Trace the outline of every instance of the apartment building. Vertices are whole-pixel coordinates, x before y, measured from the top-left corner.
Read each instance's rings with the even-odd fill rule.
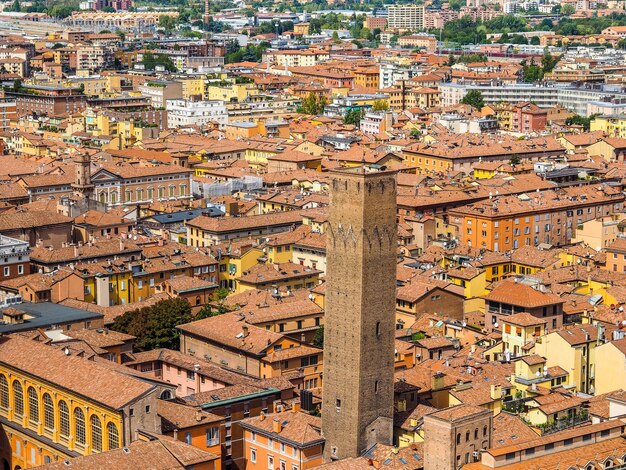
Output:
[[[272,354],[280,354],[284,350],[295,352],[303,346],[301,342],[288,337],[280,333],[276,333],[254,325],[249,324],[245,321],[246,315],[239,312],[224,313],[218,317],[213,317],[178,326],[181,331],[181,352],[186,354],[203,358],[216,364],[260,378],[267,378],[276,377],[276,371],[272,365]],[[306,347],[306,355],[322,356],[319,350],[313,351]],[[321,372],[321,366],[315,373],[319,376]]]
[[[316,468],[323,463],[323,455],[324,439],[321,434],[321,418],[300,411],[300,403],[295,403],[291,410],[245,419],[239,423],[244,432],[244,455],[247,461],[246,470],[264,470],[268,468],[286,470],[303,470]]]
[[[581,426],[561,432],[546,435],[524,442],[511,444],[489,449],[481,453],[480,460],[463,467],[468,470],[482,470],[495,469],[510,470],[520,468],[578,468],[583,461],[582,467],[587,470],[597,468],[618,468],[622,466],[626,456],[626,440],[621,435],[623,423],[619,418],[587,426]],[[429,470],[429,465],[424,468]]]
[[[463,244],[499,252],[503,252],[526,245],[538,245],[542,243],[559,246],[570,242],[576,226],[586,221],[620,212],[623,207],[624,195],[620,192],[603,185],[592,185],[583,195],[577,187],[543,191],[532,195],[522,194],[518,196],[498,197],[452,209],[449,213],[450,223],[455,226],[457,235]]]
[[[201,216],[191,220],[187,224],[187,238],[189,246],[201,247],[215,245],[248,237],[259,238],[275,233],[284,232],[302,224],[302,211],[284,211],[252,216],[240,217],[213,217]]]
[[[113,55],[109,47],[103,46],[95,46],[80,46],[76,52],[76,66],[78,71],[88,71],[92,72],[104,69],[113,62]]]
[[[11,120],[15,120],[17,117],[17,111],[16,104],[15,100],[9,99],[0,99],[0,130],[4,130],[10,127]]]
[[[303,67],[314,66],[321,62],[328,60],[331,57],[327,51],[299,50],[283,50],[279,51],[272,51],[265,54],[264,61],[269,62],[273,62],[280,67]]]
[[[203,101],[175,100],[167,100],[166,108],[168,115],[168,126],[174,128],[178,127],[201,126],[212,124],[216,124],[221,128],[228,123],[228,111],[223,101]]]
[[[65,115],[82,111],[86,106],[86,96],[75,89],[66,87],[50,85],[29,85],[24,87],[24,90],[16,92],[12,91],[5,92],[5,96],[10,99],[15,100],[17,117],[33,113],[42,114],[47,114],[48,116]]]
[[[200,357],[184,354],[178,351],[166,349],[157,349],[149,351],[133,353],[134,361],[126,362],[124,365],[156,378],[170,383],[176,387],[175,393],[176,397],[184,397],[195,394],[209,392],[230,386],[248,384],[253,381],[250,377],[219,366]],[[165,390],[160,398],[165,399],[173,398],[171,391]]]
[[[29,244],[22,240],[0,235],[0,282],[30,273],[30,269]]]
[[[532,102],[541,108],[550,108],[559,105],[571,111],[581,115],[587,115],[588,105],[592,102],[602,101],[607,95],[624,98],[626,94],[612,90],[606,90],[600,85],[586,88],[569,85],[553,85],[549,86],[537,84],[503,83],[493,80],[491,84],[472,84],[470,79],[463,83],[442,83],[439,88],[441,92],[443,106],[449,106],[459,103],[469,90],[480,90],[486,104],[496,104],[500,102],[506,102],[515,103],[520,101]]]
[[[424,17],[425,9],[423,5],[390,5],[388,9],[387,27],[391,29],[399,29],[415,31],[416,30],[420,30],[424,28]]]
[[[488,330],[502,330],[504,322],[504,335],[507,339],[506,343],[513,348],[509,354],[523,355],[522,349],[517,346],[510,336],[511,332],[519,333],[517,327],[539,327],[538,331],[533,329],[530,335],[542,332],[541,323],[523,314],[528,314],[536,319],[543,320],[546,329],[555,330],[563,327],[563,306],[565,302],[559,295],[539,290],[528,285],[511,280],[507,280],[500,283],[484,297],[485,303],[485,325]],[[524,333],[522,328],[520,334]]]
[[[182,83],[177,81],[157,80],[149,81],[139,86],[138,91],[144,96],[150,99],[151,104],[154,108],[165,109],[168,100],[175,100],[183,98],[183,90]]]

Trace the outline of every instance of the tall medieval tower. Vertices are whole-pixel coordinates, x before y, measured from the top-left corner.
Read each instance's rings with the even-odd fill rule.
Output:
[[[87,199],[91,199],[93,195],[94,186],[91,181],[91,159],[89,155],[85,153],[81,153],[75,160],[75,181],[72,185],[75,195],[84,197]]]
[[[369,172],[362,167],[332,172],[327,252],[327,260],[322,431],[326,441],[324,455],[326,461],[358,456],[376,443],[391,444],[393,431],[393,397],[397,235],[396,206],[396,175],[394,171]]]

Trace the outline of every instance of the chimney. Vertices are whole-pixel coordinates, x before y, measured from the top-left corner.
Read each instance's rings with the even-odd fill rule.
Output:
[[[78,258],[79,255],[78,250],[78,246],[75,245],[74,248],[74,257],[77,258]]]
[[[242,324],[242,328],[243,336],[244,338],[248,336],[249,334],[249,330],[248,326],[244,324],[243,326]]]
[[[292,406],[292,412],[300,412],[301,410],[301,405],[300,401],[295,401]]]
[[[262,422],[266,417],[266,416],[264,412],[262,410],[259,416],[259,418]]]
[[[502,397],[502,393],[501,386],[499,385],[492,384],[490,387],[490,396],[492,400],[501,399]]]
[[[441,389],[445,386],[444,379],[445,375],[442,373],[436,373],[432,375],[431,384],[431,388],[435,391]]]
[[[238,212],[239,207],[237,202],[231,202],[227,204],[226,205],[226,215],[229,216],[235,217],[239,215]]]
[[[273,401],[273,413],[278,413],[283,411],[282,408],[282,404],[281,400],[277,400]]]
[[[282,430],[282,424],[280,420],[281,419],[275,418],[273,421],[273,432],[278,433],[280,433]]]

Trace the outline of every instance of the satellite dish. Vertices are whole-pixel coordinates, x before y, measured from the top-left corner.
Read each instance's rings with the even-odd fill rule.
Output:
[[[494,328],[498,328],[499,326],[499,325],[497,322],[493,324]]]

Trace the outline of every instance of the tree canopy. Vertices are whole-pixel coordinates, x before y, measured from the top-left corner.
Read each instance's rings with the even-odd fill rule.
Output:
[[[344,123],[347,124],[351,124],[357,126],[358,126],[360,122],[364,115],[364,111],[361,109],[351,109],[345,114],[344,119]]]
[[[310,115],[318,115],[322,113],[327,103],[326,97],[320,97],[316,94],[311,92],[303,99],[301,105],[299,106],[297,111],[300,113]]]
[[[125,313],[117,318],[111,327],[112,330],[131,335],[136,337],[134,345],[138,351],[145,351],[160,348],[165,348],[178,350],[180,345],[180,332],[176,326],[190,322],[194,320],[189,303],[185,299],[176,298],[161,301],[154,305]]]
[[[151,52],[147,52],[143,54],[142,65],[143,63],[145,70],[153,70],[159,65],[164,67],[167,71],[171,72],[175,72],[177,69],[171,58],[164,54],[158,54],[156,55]]]
[[[463,98],[460,103],[471,105],[475,109],[479,111],[484,107],[484,99],[481,92],[478,90],[470,90]]]

